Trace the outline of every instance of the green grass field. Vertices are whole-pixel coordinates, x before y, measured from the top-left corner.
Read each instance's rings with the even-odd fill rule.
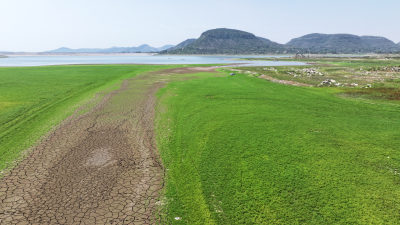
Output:
[[[161,200],[163,207],[162,216],[167,224],[398,224],[400,207],[400,105],[396,101],[340,97],[345,90],[341,88],[308,88],[280,85],[244,73],[231,77],[226,69],[221,74],[205,73],[172,76],[167,79],[176,80],[159,91],[156,124],[157,145],[166,170],[165,193]],[[0,170],[8,167],[21,156],[21,152],[31,146],[80,106],[88,102],[97,94],[118,88],[122,80],[148,71],[179,66],[100,65],[96,66],[60,66],[13,68],[0,68]],[[349,74],[358,66],[373,66],[360,63],[354,66],[338,62],[337,67]],[[335,75],[334,66],[320,68],[325,73]],[[277,70],[283,74],[295,68],[283,67]],[[396,87],[396,81],[384,83]],[[263,68],[252,68],[257,71]]]
[[[97,66],[59,66],[37,67],[13,68],[0,68],[0,170],[7,167],[20,156],[21,151],[26,149],[33,145],[38,139],[44,135],[52,128],[69,115],[81,104],[94,97],[95,94],[102,90],[113,88],[118,88],[121,80],[131,77],[144,72],[169,67],[167,66],[149,66],[127,65],[101,65]]]
[[[160,91],[157,121],[158,147],[166,169],[165,212],[167,223],[182,224],[398,224],[400,220],[400,107],[395,104],[337,97],[335,88],[306,88],[281,85],[246,75],[228,76],[222,77],[210,77],[172,83]]]

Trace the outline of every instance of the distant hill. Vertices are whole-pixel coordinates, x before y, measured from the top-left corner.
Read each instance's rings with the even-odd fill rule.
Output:
[[[159,51],[163,51],[168,49],[174,47],[174,45],[165,45],[156,49]]]
[[[277,43],[265,38],[254,36],[256,35],[243,31],[224,28],[220,28],[206,31],[197,39],[189,39],[175,46],[159,53],[164,54],[271,54],[275,53],[279,54],[290,53],[305,53],[324,54],[328,53],[345,54],[370,53],[400,53],[400,43],[396,44],[392,41],[384,37],[372,36],[360,36],[349,34],[324,34],[316,33],[310,34],[297,38],[293,39],[285,45]]]
[[[215,29],[204,32],[198,39],[189,39],[181,43],[174,47],[161,52],[161,54],[257,54],[278,53],[282,53],[286,51],[285,46],[271,41],[267,39],[258,37],[250,33],[238,30],[223,28]]]
[[[148,45],[145,44],[137,47],[115,47],[103,49],[99,48],[90,48],[72,49],[64,47],[57,49],[49,51],[47,52],[50,53],[144,53],[142,52],[149,53],[153,53],[162,51],[170,48],[174,46],[172,45],[166,45],[159,48],[152,47]]]
[[[340,54],[353,53],[390,53],[399,52],[400,50],[399,46],[394,43],[386,38],[382,37],[370,36],[360,36],[348,34],[325,34],[313,33],[315,34],[310,34],[297,38],[293,39],[285,45],[288,47],[291,47],[300,49],[304,52],[315,53],[336,53]]]
[[[195,42],[197,40],[195,39],[188,39],[175,46],[168,49],[168,51],[175,51],[184,50],[182,49],[189,45]],[[167,50],[166,48],[165,50]]]

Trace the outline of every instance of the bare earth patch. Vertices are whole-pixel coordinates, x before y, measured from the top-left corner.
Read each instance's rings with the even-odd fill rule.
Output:
[[[154,123],[155,92],[168,81],[168,75],[183,73],[195,73],[212,71],[216,68],[207,68],[198,67],[173,69],[141,75],[128,80],[124,81],[120,88],[105,95],[101,101],[87,113],[81,114],[77,113],[66,120],[29,153],[30,154],[0,180],[0,224],[151,224],[157,222],[156,214],[160,191],[163,187],[164,170],[159,158],[155,143],[153,121]]]
[[[268,80],[272,82],[288,85],[297,86],[308,87],[312,87],[313,85],[302,83],[294,81],[286,80],[280,80],[267,75],[260,75],[259,78]]]

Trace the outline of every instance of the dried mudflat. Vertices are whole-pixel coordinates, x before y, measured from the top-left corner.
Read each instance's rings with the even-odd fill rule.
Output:
[[[73,115],[56,128],[34,148],[30,152],[27,157],[1,179],[0,184],[0,224],[152,224],[158,221],[157,214],[157,207],[164,180],[164,169],[159,158],[155,143],[154,130],[154,120],[156,99],[155,94],[159,88],[169,81],[172,75],[212,71],[214,68],[203,68],[197,67],[172,69],[140,75],[124,81],[119,89],[106,93],[102,93],[92,100],[97,103],[88,110],[83,106]]]

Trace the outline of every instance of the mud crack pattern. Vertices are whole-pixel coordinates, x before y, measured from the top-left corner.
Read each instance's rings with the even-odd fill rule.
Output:
[[[66,120],[55,129],[38,145],[32,149],[26,158],[4,176],[0,181],[0,224],[152,224],[157,222],[156,213],[160,191],[163,186],[164,170],[160,161],[155,144],[153,128],[154,120],[155,93],[166,82],[171,74],[207,71],[203,68],[193,70],[186,68],[142,75],[124,81],[120,88],[107,94],[101,95],[95,106],[88,112],[84,114],[77,113]]]

